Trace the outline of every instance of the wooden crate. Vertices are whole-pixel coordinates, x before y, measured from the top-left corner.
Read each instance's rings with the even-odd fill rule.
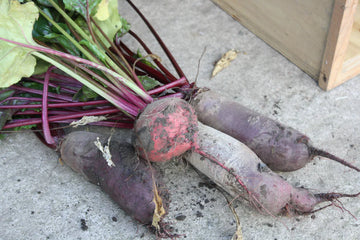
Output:
[[[238,0],[212,0],[218,5],[251,31],[281,53],[316,80],[318,81],[320,87],[325,90],[329,90],[354,77],[360,73],[360,6],[357,0]]]

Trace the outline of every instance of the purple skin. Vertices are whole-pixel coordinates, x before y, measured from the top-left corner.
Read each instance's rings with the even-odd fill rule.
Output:
[[[121,143],[111,140],[110,145],[110,151],[112,155],[112,160],[115,166],[110,168],[100,152],[97,148],[94,143],[98,137],[103,146],[107,144],[107,137],[96,133],[78,131],[68,134],[61,143],[60,148],[61,159],[75,171],[82,174],[88,181],[99,186],[106,193],[129,215],[141,223],[147,225],[151,225],[155,207],[153,200],[154,196],[153,187],[152,174],[148,164],[137,157],[134,148],[129,143]],[[159,193],[163,200],[164,207],[167,211],[168,205],[167,196],[164,196],[161,191]],[[164,187],[157,182],[158,191]]]
[[[307,189],[294,187],[284,179],[272,171],[259,159],[257,155],[244,144],[230,136],[203,124],[199,123],[199,129],[196,150],[187,152],[183,157],[200,172],[207,176],[219,186],[231,195],[235,199],[243,198],[247,200],[260,211],[268,214],[275,215],[292,212],[299,214],[310,213],[320,209],[314,210],[319,203],[328,202],[332,203],[343,197],[358,197],[360,193],[354,194],[330,193],[322,193],[314,194]]]
[[[267,164],[269,168],[275,171],[293,171],[302,168],[316,156],[322,156],[331,159],[356,170],[360,172],[360,169],[331,154],[315,148],[311,146],[309,138],[295,129],[283,125],[278,122],[257,113],[241,105],[211,91],[199,92],[192,102],[199,119],[203,123],[227,134],[237,139],[242,142],[255,152],[262,161]]]

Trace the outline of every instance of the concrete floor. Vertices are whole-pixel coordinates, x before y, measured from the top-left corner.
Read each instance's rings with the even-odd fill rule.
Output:
[[[329,151],[359,166],[360,136],[360,76],[329,92],[322,91],[312,79],[281,55],[255,36],[208,0],[180,0],[154,1],[134,0],[159,32],[190,79],[194,80],[200,56],[206,46],[206,50],[199,69],[198,85],[216,89],[244,105],[302,131],[312,138],[314,145]],[[89,240],[106,239],[155,239],[154,235],[127,216],[96,186],[86,182],[83,178],[65,166],[59,164],[57,153],[45,147],[31,132],[8,135],[0,144],[0,240],[41,239],[85,239]],[[223,195],[217,190],[206,184],[204,179],[188,166],[179,162],[171,162],[163,166],[165,176],[172,199],[171,207],[167,219],[177,233],[186,235],[185,239],[231,239],[236,227],[233,216]],[[261,214],[242,202],[236,202],[236,209],[241,221],[244,239],[268,239],[272,240],[297,239],[360,239],[360,199],[342,199],[344,206],[349,212],[334,207],[306,216],[273,217]],[[299,171],[281,175],[296,186],[303,186],[317,192],[329,191],[354,193],[360,190],[360,174],[322,158],[318,158]],[[234,47],[242,52],[230,66],[211,80],[210,75],[215,62],[223,53]],[[120,0],[121,12],[133,25],[133,29],[155,46],[155,42],[125,1]]]

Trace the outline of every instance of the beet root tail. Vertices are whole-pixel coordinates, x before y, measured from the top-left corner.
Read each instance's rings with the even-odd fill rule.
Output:
[[[321,202],[329,201],[331,202],[340,198],[349,197],[347,198],[352,198],[360,196],[360,192],[359,192],[355,194],[351,194],[335,193],[321,193],[315,194],[315,196],[318,200],[319,204]]]
[[[344,207],[342,203],[339,199],[340,198],[348,197],[349,198],[359,197],[360,196],[360,192],[354,194],[332,193],[322,193],[316,194],[314,195],[318,202],[317,203],[317,204],[323,202],[329,202],[331,203],[327,205],[318,209],[312,211],[312,213],[319,211],[330,206],[334,206],[337,207],[343,211],[345,211],[349,213],[353,218],[357,219],[351,212]]]
[[[332,154],[327,152],[320,149],[315,148],[311,148],[310,150],[312,155],[317,156],[321,156],[330,159],[339,163],[343,165],[353,169],[359,172],[360,172],[360,168],[359,168],[344,160]]]

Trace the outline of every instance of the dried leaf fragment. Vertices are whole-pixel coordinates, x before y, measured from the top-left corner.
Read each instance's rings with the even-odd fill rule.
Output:
[[[235,219],[236,225],[236,230],[231,239],[232,240],[243,240],[243,237],[241,225],[239,216],[237,214],[235,209],[232,204],[232,200],[229,200],[228,196],[223,190],[219,191],[222,193],[226,200],[228,204],[228,206],[232,212]]]
[[[90,123],[102,121],[108,119],[104,116],[83,116],[80,120],[71,122],[70,125],[71,126],[73,126],[75,128],[82,125],[86,125]]]
[[[238,50],[233,49],[231,50],[230,50],[224,54],[223,55],[220,60],[218,60],[212,72],[212,76],[210,77],[214,77],[216,75],[225,68],[229,66],[231,61],[233,61],[237,56],[239,52]]]
[[[163,206],[162,199],[158,193],[158,191],[154,179],[153,182],[154,188],[153,186],[154,196],[153,201],[155,205],[155,208],[153,216],[152,226],[154,226],[158,231],[160,228],[159,223],[164,215],[166,214],[166,212]]]
[[[227,199],[229,208],[230,208],[234,216],[236,223],[236,231],[233,236],[231,240],[243,240],[242,230],[240,221],[239,217],[236,212],[236,211],[231,202]]]
[[[108,141],[107,145],[103,146],[102,145],[99,139],[99,137],[97,137],[97,139],[94,143],[97,148],[101,151],[103,156],[107,163],[109,167],[115,167],[115,165],[113,161],[112,160],[112,156],[110,152],[109,145],[110,145],[111,135],[108,140]]]

